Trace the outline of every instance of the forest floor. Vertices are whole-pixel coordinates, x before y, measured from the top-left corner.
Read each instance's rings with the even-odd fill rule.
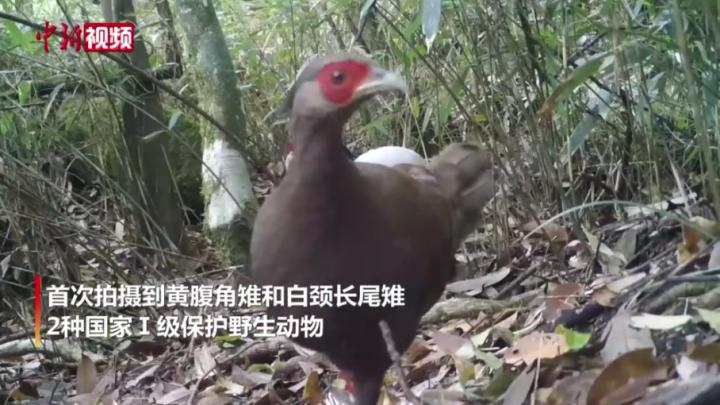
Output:
[[[720,224],[703,215],[703,200],[685,196],[643,207],[617,206],[611,215],[583,210],[578,222],[586,225],[576,229],[565,216],[549,221],[523,223],[510,216],[511,229],[502,248],[493,247],[501,230],[490,222],[468,239],[458,255],[458,279],[447,286],[446,294],[424,317],[415,341],[402,357],[402,376],[393,368],[386,377],[382,404],[416,403],[447,404],[473,403],[534,404],[720,404],[720,243],[711,242],[720,234]],[[299,403],[345,403],[352,388],[324,358],[282,338],[201,338],[47,339],[38,351],[32,343],[32,316],[25,311],[5,309],[0,323],[5,333],[0,339],[0,393],[1,403],[146,404]],[[211,246],[199,233],[192,233],[197,259],[177,263],[188,277],[172,281],[211,285],[239,285],[246,280],[238,269],[221,267]],[[131,260],[138,247],[123,239],[123,228],[110,219],[102,228],[111,230],[117,241],[108,248],[117,264],[116,272],[126,272],[146,286],[167,283],[168,278],[147,270],[154,265]],[[92,261],[83,267],[85,283],[117,283],[118,279],[93,267]],[[121,308],[113,313],[157,317],[159,312],[141,308]],[[198,314],[197,308],[172,308],[174,315]],[[242,314],[258,313],[257,308],[244,308]],[[10,258],[0,263],[7,273]],[[271,187],[260,182],[257,188],[266,191]]]

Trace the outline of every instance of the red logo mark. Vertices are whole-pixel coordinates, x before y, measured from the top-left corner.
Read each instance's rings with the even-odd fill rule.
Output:
[[[66,23],[62,23],[63,30],[58,34],[61,36],[60,50],[65,51],[70,47],[79,52],[81,48],[86,52],[132,52],[134,49],[134,35],[135,27],[133,23],[129,22],[88,22],[81,25],[76,25],[71,28]],[[43,41],[43,48],[45,52],[49,52],[48,40],[57,32],[57,26],[46,21],[42,32],[36,32],[36,41]]]
[[[49,53],[48,40],[54,33],[57,29],[56,25],[49,24],[46,20],[44,27],[44,32],[37,32],[35,36],[38,41],[42,40],[44,44],[44,52]]]
[[[134,24],[130,22],[90,22],[84,24],[84,50],[87,52],[132,52],[134,49]]]
[[[73,48],[77,51],[80,51],[82,44],[82,32],[81,27],[77,25],[73,27],[71,31],[68,34],[68,26],[66,23],[62,23],[63,29],[61,33],[61,42],[60,49],[63,51],[67,50],[68,45]]]

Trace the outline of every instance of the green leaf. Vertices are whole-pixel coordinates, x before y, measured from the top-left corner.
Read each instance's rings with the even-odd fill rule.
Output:
[[[254,363],[256,364],[251,364],[247,369],[248,372],[272,373],[273,371],[272,367],[270,365],[263,363]]]
[[[32,87],[30,81],[24,81],[19,84],[18,90],[18,101],[20,105],[25,105],[29,103],[31,97],[31,93]]]
[[[388,130],[386,119],[388,117],[380,115],[371,121],[366,124],[366,130],[372,130],[381,135],[388,137],[392,137],[393,134]]]
[[[475,122],[482,123],[488,122],[490,121],[489,117],[485,114],[481,113],[476,113],[474,116],[474,118]]]
[[[417,15],[414,19],[410,21],[404,26],[402,31],[404,37],[408,38],[412,38],[422,23],[421,15]],[[406,52],[405,55],[413,55],[413,52]]]
[[[560,44],[559,40],[556,33],[547,27],[541,27],[540,30],[540,38],[547,48],[557,48]]]
[[[26,51],[31,52],[35,50],[33,46],[35,39],[33,33],[29,32],[23,32],[17,27],[15,23],[9,22],[3,22],[4,26],[12,43],[17,46],[20,47]]]
[[[460,384],[464,385],[476,379],[475,370],[474,365],[470,362],[462,359],[458,357],[454,356],[454,360],[455,366]]]
[[[475,358],[481,361],[492,370],[498,370],[502,368],[503,362],[494,355],[490,353],[485,352],[481,350],[475,350]]]
[[[222,343],[231,345],[235,346],[240,344],[244,341],[243,340],[240,336],[220,335],[222,336],[215,336],[214,338],[214,342],[217,343]]]
[[[554,332],[564,336],[570,350],[578,350],[586,346],[592,337],[591,333],[578,332],[571,329],[567,328],[563,325],[559,325]]]
[[[486,394],[491,398],[495,399],[501,396],[507,389],[513,381],[516,376],[516,373],[514,373],[508,369],[503,369],[501,368],[493,377],[486,389]]]
[[[448,122],[450,118],[451,111],[454,104],[451,99],[441,99],[438,105],[437,116],[437,123],[438,127],[437,130],[439,134],[445,132],[445,127]]]
[[[565,154],[561,158],[561,163],[565,164],[578,149],[583,146],[593,129],[595,129],[610,112],[610,105],[614,97],[613,94],[599,88],[595,90],[599,95],[591,95],[591,99],[588,103],[588,107],[595,114],[585,113],[581,122],[573,131],[564,149]]]
[[[573,71],[557,86],[546,100],[538,113],[540,116],[544,115],[549,118],[553,111],[560,102],[586,80],[597,73],[605,60],[607,58],[612,56],[606,56],[605,53],[595,57]]]
[[[9,133],[12,128],[12,119],[11,114],[7,113],[4,113],[0,114],[0,134],[7,135],[5,134]]]

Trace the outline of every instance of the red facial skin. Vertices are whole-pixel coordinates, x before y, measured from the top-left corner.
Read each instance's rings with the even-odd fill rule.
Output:
[[[316,80],[319,84],[323,95],[328,101],[341,106],[350,102],[356,89],[368,76],[370,69],[368,65],[354,60],[347,60],[343,61],[329,63],[324,66],[316,76]],[[289,143],[287,149],[288,153],[293,152],[295,148],[294,143]]]
[[[352,60],[345,60],[347,61],[334,62],[326,64],[317,75],[316,79],[320,86],[323,96],[329,101],[338,105],[344,105],[350,102],[356,89],[368,76],[370,69],[367,64]]]

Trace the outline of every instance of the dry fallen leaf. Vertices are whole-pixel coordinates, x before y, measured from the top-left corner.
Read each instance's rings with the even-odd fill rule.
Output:
[[[120,395],[120,389],[116,389],[111,392],[103,396],[101,400],[103,405],[114,405],[118,404],[118,400]]]
[[[688,405],[709,404],[705,399],[710,398],[717,399],[717,393],[720,388],[720,377],[715,373],[705,375],[700,375],[695,377],[690,380],[683,380],[677,379],[669,381],[649,391],[642,400],[638,401],[638,405]]]
[[[9,397],[19,402],[24,401],[29,401],[33,399],[39,398],[39,394],[36,388],[32,385],[26,381],[20,380],[17,387],[11,390]]]
[[[538,222],[533,220],[522,225],[520,229],[525,232],[529,232],[528,237],[532,236],[549,237],[549,242],[556,242],[566,244],[569,240],[568,233],[564,227],[553,222],[548,223],[538,230],[539,226]]]
[[[602,286],[593,293],[593,300],[599,304],[605,307],[611,308],[615,307],[615,299],[618,295],[606,286]]]
[[[565,337],[560,334],[550,333],[534,332],[516,341],[512,348],[505,352],[505,362],[511,364],[516,365],[522,362],[530,366],[536,359],[547,359],[554,358],[565,353],[569,350]]]
[[[609,364],[624,354],[638,349],[649,348],[654,349],[654,344],[649,330],[645,329],[638,330],[630,326],[630,313],[625,309],[620,309],[608,324],[604,332],[605,340],[605,344],[601,352],[601,356],[605,364]]]
[[[686,315],[657,315],[646,313],[645,313],[631,317],[631,326],[637,328],[655,330],[668,330],[676,328],[683,325],[692,320],[692,316]]]
[[[454,293],[465,293],[471,291],[474,293],[470,295],[478,295],[485,287],[495,285],[507,277],[511,271],[509,267],[505,267],[501,269],[490,273],[481,277],[472,279],[458,281],[447,285],[447,290]]]
[[[699,375],[704,375],[710,373],[717,373],[718,369],[718,364],[711,364],[704,361],[692,358],[686,355],[682,355],[675,368],[680,378],[684,380],[689,380]]]
[[[197,405],[224,405],[230,403],[230,398],[224,395],[213,392],[212,391],[198,400]]]
[[[243,394],[247,391],[246,387],[231,380],[223,377],[220,377],[215,383],[215,387],[220,388],[224,392],[232,396],[238,396]]]
[[[92,360],[87,355],[83,355],[77,369],[77,394],[87,394],[92,392],[97,383],[97,370]]]
[[[591,252],[587,244],[578,240],[573,240],[566,245],[566,257],[568,257],[568,265],[574,269],[586,269],[589,267],[590,263],[594,256],[594,252]]]
[[[597,252],[597,259],[603,270],[603,274],[618,275],[621,273],[621,269],[626,265],[627,259],[620,253],[614,251],[605,244],[600,242],[598,238],[588,230],[583,228],[592,252]]]
[[[452,334],[453,332],[457,333],[462,334],[466,333],[473,328],[473,325],[465,319],[457,319],[450,321],[439,329],[439,331]],[[417,340],[413,341],[417,343]]]
[[[636,227],[632,227],[625,230],[621,236],[617,241],[613,249],[614,251],[623,255],[627,262],[635,254],[637,237],[638,231]]]
[[[510,330],[517,320],[518,316],[518,312],[514,312],[509,316],[496,324],[495,324],[494,328]]]
[[[552,388],[552,392],[548,398],[547,405],[558,405],[581,404],[586,404],[588,391],[596,379],[600,374],[602,370],[590,370],[555,382]]]
[[[272,379],[272,375],[267,373],[247,371],[236,365],[233,365],[232,368],[231,377],[233,381],[244,386],[248,388],[252,388],[269,383]]]
[[[188,389],[183,387],[179,387],[174,390],[167,393],[157,400],[157,403],[163,405],[168,405],[180,402],[182,400],[184,400],[189,397],[190,393]]]
[[[713,247],[707,266],[708,269],[716,269],[720,268],[720,242],[716,242],[713,246]]]
[[[443,332],[438,331],[433,334],[432,338],[433,342],[437,345],[438,349],[448,355],[455,356],[468,360],[474,358],[474,347],[472,343],[469,339]]]
[[[216,366],[216,363],[214,358],[210,352],[210,349],[208,345],[204,345],[195,349],[194,354],[194,365],[195,377],[200,379],[207,378],[212,375],[213,371]]]
[[[593,298],[596,302],[605,307],[615,307],[615,298],[626,290],[646,277],[647,273],[636,273],[615,280],[600,287],[593,293]]]
[[[645,278],[648,274],[642,272],[629,275],[613,281],[607,284],[606,287],[616,294],[620,294],[624,292],[629,288]]]
[[[128,346],[123,349],[123,351],[134,356],[158,356],[168,349],[167,344],[159,340],[155,340],[150,336],[141,338],[140,340],[133,340]]]
[[[160,364],[156,364],[147,368],[140,374],[135,378],[127,382],[127,387],[134,387],[144,379],[148,377],[154,376],[154,374],[157,370],[159,368]]]
[[[711,328],[712,328],[718,333],[720,333],[720,311],[716,311],[699,308],[696,308],[701,319],[709,324]]]
[[[488,328],[477,334],[470,337],[471,341],[475,347],[482,347],[486,342],[492,331],[492,328]]]
[[[534,368],[528,366],[525,371],[516,377],[504,393],[503,398],[503,405],[515,405],[524,403],[532,387],[534,380]]]
[[[12,259],[13,255],[11,251],[10,253],[5,256],[1,261],[0,259],[0,279],[5,279],[7,270],[10,268],[10,263]]]
[[[691,218],[688,222],[681,225],[683,241],[677,246],[677,259],[679,264],[687,263],[693,256],[702,250],[706,246],[705,239],[705,235],[717,235],[720,231],[720,223],[701,217],[697,216]]]
[[[647,348],[628,352],[617,358],[606,367],[597,378],[588,392],[587,405],[604,405],[623,404],[641,398],[645,393],[649,384],[667,379],[669,370],[669,365],[656,361],[652,349]]]
[[[694,346],[688,351],[688,355],[691,359],[703,361],[709,363],[720,365],[720,343],[713,343],[705,345]]]
[[[557,319],[562,315],[563,311],[570,310],[574,308],[577,301],[577,296],[582,292],[582,286],[577,283],[565,283],[557,286],[549,293],[547,298],[545,298],[545,307],[543,311],[543,317],[546,321],[551,322]]]
[[[116,372],[114,368],[111,367],[106,369],[103,375],[92,388],[91,392],[80,394],[74,397],[70,398],[70,402],[74,404],[76,403],[81,404],[96,404],[103,396],[107,388],[111,386],[116,380]],[[109,401],[112,397],[113,393],[106,396]]]
[[[317,372],[313,370],[308,376],[304,387],[303,392],[302,398],[309,404],[320,404],[323,398],[323,394],[319,376]]]
[[[465,405],[472,399],[470,394],[448,389],[449,390],[437,389],[426,389],[421,392],[423,404],[432,405]],[[408,405],[407,400],[390,405]]]

